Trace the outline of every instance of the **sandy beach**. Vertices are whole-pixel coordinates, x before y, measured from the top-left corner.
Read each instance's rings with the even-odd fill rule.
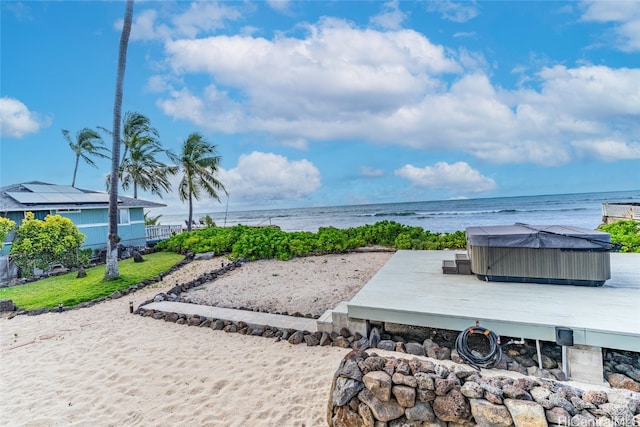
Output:
[[[85,426],[163,425],[182,426],[326,426],[326,405],[332,377],[347,350],[335,347],[292,346],[286,342],[170,323],[129,314],[129,301],[134,301],[135,306],[174,285],[219,267],[223,259],[216,258],[208,261],[196,261],[167,277],[162,284],[150,286],[128,297],[69,312],[0,319],[0,419],[4,425],[21,426],[66,425]],[[285,262],[265,261],[250,263],[215,283],[220,304],[274,308],[280,311],[309,313],[350,297],[390,258],[392,253],[370,253],[308,258]],[[291,296],[280,301],[279,295]]]

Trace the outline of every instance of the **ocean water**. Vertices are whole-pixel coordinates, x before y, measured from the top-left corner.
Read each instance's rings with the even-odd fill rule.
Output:
[[[317,231],[319,227],[349,228],[386,220],[412,226],[418,226],[433,232],[452,232],[472,226],[507,225],[518,223],[541,225],[569,225],[592,229],[598,228],[602,221],[602,203],[611,202],[640,201],[640,190],[629,191],[510,197],[376,204],[324,207],[261,210],[227,212],[194,213],[194,221],[209,214],[219,226],[246,225],[276,225],[286,231]],[[164,215],[159,221],[163,224],[184,224],[187,217],[186,211],[184,215]]]

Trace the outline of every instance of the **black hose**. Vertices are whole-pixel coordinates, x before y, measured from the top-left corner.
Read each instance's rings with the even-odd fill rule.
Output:
[[[461,332],[457,337],[455,345],[456,350],[462,359],[477,369],[483,368],[492,368],[499,364],[502,358],[502,349],[500,345],[500,337],[492,331],[478,326],[472,326]],[[473,334],[480,334],[486,337],[489,343],[490,351],[485,355],[478,356],[479,352],[473,354],[468,344],[468,337]]]

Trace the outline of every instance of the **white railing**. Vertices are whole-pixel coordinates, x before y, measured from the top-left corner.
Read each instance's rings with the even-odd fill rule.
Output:
[[[616,221],[617,220],[628,220],[632,219],[640,221],[640,205],[633,203],[626,204],[624,203],[603,203],[602,206],[603,222],[607,223]]]
[[[184,228],[180,225],[158,225],[154,226],[146,226],[145,228],[147,241],[157,241],[167,239],[174,235],[182,232]]]

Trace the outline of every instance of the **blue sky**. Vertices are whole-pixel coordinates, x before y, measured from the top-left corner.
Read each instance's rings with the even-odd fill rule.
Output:
[[[123,110],[144,113],[160,133],[163,146],[176,152],[189,133],[199,132],[216,145],[223,159],[219,176],[229,193],[229,210],[234,210],[626,190],[638,188],[640,173],[640,2],[536,2],[284,1],[234,2],[138,1],[135,7],[125,80]],[[61,134],[63,128],[74,134],[84,127],[111,127],[118,45],[125,2],[1,1],[0,130],[1,186],[32,180],[71,185],[74,156]],[[98,160],[98,170],[81,163],[76,186],[101,191],[111,163]],[[195,205],[197,213],[224,210],[223,204],[204,198]],[[186,209],[175,194],[164,195],[168,214]]]

